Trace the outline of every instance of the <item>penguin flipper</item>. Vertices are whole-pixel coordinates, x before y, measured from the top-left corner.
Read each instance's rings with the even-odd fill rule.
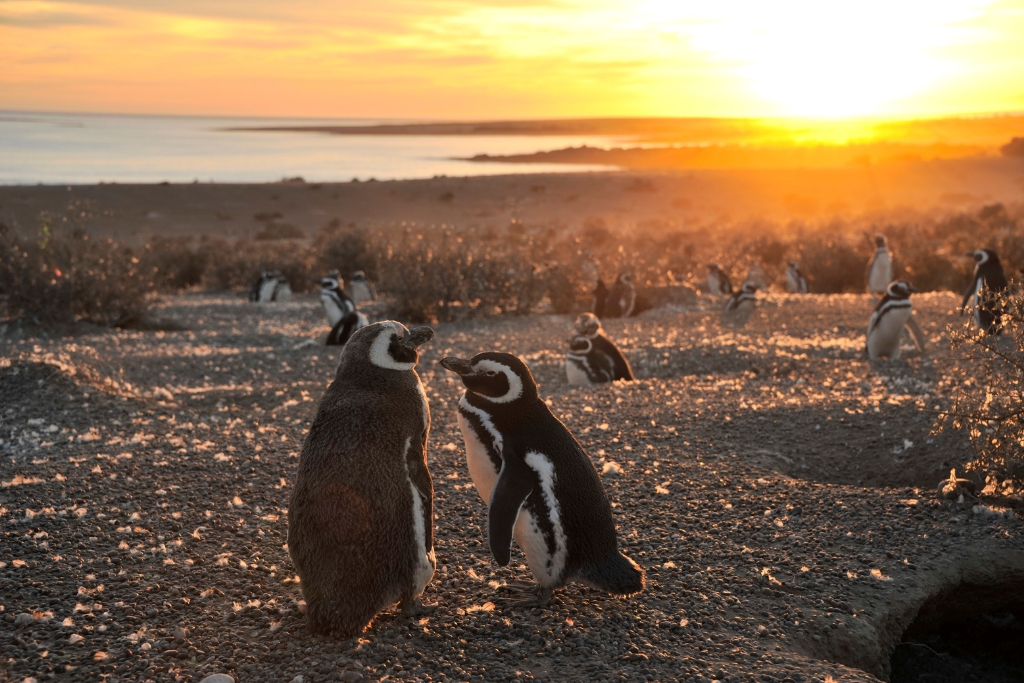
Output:
[[[914,316],[911,314],[906,324],[907,329],[909,330],[913,339],[915,345],[920,353],[924,354],[926,346],[926,338],[922,330]]]
[[[977,289],[977,277],[975,277],[970,284],[964,293],[961,304],[960,311],[962,314],[966,309],[966,307],[971,297],[973,296]]]
[[[492,554],[499,566],[507,566],[510,561],[510,553],[514,527],[521,507],[533,490],[535,482],[527,474],[511,464],[503,452],[503,464],[491,496],[488,514],[489,546]]]
[[[358,312],[353,310],[343,317],[332,329],[327,338],[326,345],[330,346],[337,345],[344,345],[359,326],[360,321]]]

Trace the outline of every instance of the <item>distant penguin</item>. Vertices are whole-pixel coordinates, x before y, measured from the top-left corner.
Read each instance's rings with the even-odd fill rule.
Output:
[[[249,300],[258,303],[265,303],[273,301],[275,292],[278,286],[278,282],[279,272],[269,270],[262,272],[260,277],[250,292]]]
[[[870,359],[876,359],[883,356],[893,359],[899,359],[901,354],[900,343],[902,331],[911,319],[912,311],[911,293],[919,291],[906,281],[893,281],[888,287],[886,292],[876,306],[869,322],[866,339],[867,352]]]
[[[965,310],[969,301],[973,298],[975,322],[981,330],[990,335],[999,335],[1002,330],[1001,317],[1003,313],[1002,307],[995,297],[1008,288],[1008,282],[998,256],[994,250],[980,249],[966,255],[973,257],[975,264],[973,279],[964,294],[961,306],[961,313]]]
[[[344,316],[332,329],[327,338],[326,343],[327,346],[343,346],[348,342],[354,332],[368,325],[369,321],[365,315],[358,311],[352,311]]]
[[[488,541],[492,554],[500,567],[509,565],[512,537],[523,551],[538,586],[537,599],[520,605],[546,605],[554,589],[575,580],[614,595],[627,596],[641,592],[645,586],[645,571],[618,550],[614,519],[599,476],[586,452],[540,398],[534,378],[523,361],[508,353],[481,353],[470,360],[448,357],[440,361],[441,366],[459,375],[466,389],[458,405],[458,419],[465,443],[470,474],[480,496],[488,506]]]
[[[870,294],[880,295],[886,293],[889,285],[893,280],[892,256],[887,247],[886,238],[881,234],[874,237],[877,248],[867,266],[866,277],[868,290]]]
[[[632,273],[621,273],[613,284],[608,293],[605,311],[605,317],[628,317],[637,313],[637,294]]]
[[[288,279],[282,274],[278,273],[276,286],[273,293],[273,301],[278,302],[287,302],[291,300],[292,292]]]
[[[768,290],[768,284],[764,271],[759,262],[755,262],[748,270],[746,281],[747,282],[757,285],[758,289],[763,290]]]
[[[313,633],[353,637],[363,631],[376,614],[398,601],[405,615],[418,615],[430,610],[419,599],[437,566],[433,547],[433,487],[427,464],[427,442],[430,420],[427,398],[415,369],[419,346],[433,337],[430,327],[408,329],[396,322],[386,320],[359,330],[342,352],[335,380],[327,389],[304,444],[288,512],[288,550],[301,581],[308,627]]]
[[[574,335],[570,340],[570,345],[565,364],[568,382],[572,385],[589,385],[622,380],[631,381],[635,379],[631,368],[627,360],[611,340],[605,335],[599,319],[592,313],[584,313],[577,318],[574,325]]]
[[[738,327],[744,326],[749,319],[756,305],[757,298],[756,293],[758,289],[757,285],[747,282],[740,289],[731,296],[723,312],[723,321],[727,324]]]
[[[788,263],[785,273],[786,279],[787,291],[791,293],[804,294],[808,294],[808,286],[807,281],[801,271],[798,262],[790,260]]]
[[[707,281],[709,290],[712,294],[725,295],[732,295],[733,291],[732,285],[728,275],[718,263],[710,263],[707,267]]]
[[[355,312],[355,304],[343,289],[343,281],[333,273],[320,280],[321,288],[321,298],[329,323],[333,328],[348,314]]]
[[[592,293],[592,297],[591,310],[599,317],[604,317],[607,308],[608,290],[602,279],[598,278],[596,282],[595,288]]]
[[[376,301],[376,293],[372,283],[367,278],[363,270],[357,270],[351,274],[345,285],[346,292],[356,305],[366,302],[372,301]]]

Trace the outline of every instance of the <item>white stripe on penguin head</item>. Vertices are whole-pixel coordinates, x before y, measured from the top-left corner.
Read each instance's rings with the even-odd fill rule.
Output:
[[[474,371],[481,372],[493,371],[501,373],[505,375],[509,385],[509,390],[503,395],[499,397],[493,397],[482,394],[477,394],[487,400],[496,403],[508,403],[517,399],[522,395],[523,389],[523,385],[522,380],[510,367],[492,360],[480,360],[474,366]]]
[[[393,321],[381,322],[381,330],[373,342],[369,353],[371,363],[378,367],[395,370],[406,371],[414,368],[416,362],[399,362],[394,359],[389,352],[389,347],[393,337],[403,337],[409,333],[405,326]]]

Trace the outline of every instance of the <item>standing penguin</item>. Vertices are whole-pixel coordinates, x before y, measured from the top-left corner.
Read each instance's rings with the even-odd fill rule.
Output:
[[[994,250],[980,249],[966,255],[973,257],[975,264],[973,279],[964,294],[961,306],[962,313],[973,296],[974,313],[976,325],[988,335],[999,335],[1002,330],[1001,318],[1003,311],[996,297],[1008,288],[1008,282],[998,256]]]
[[[279,283],[278,277],[282,275],[277,271],[268,270],[262,272],[258,280],[250,292],[249,297],[250,301],[258,303],[266,303],[274,300],[274,295]]]
[[[740,327],[745,325],[756,306],[756,293],[758,289],[757,285],[747,282],[740,289],[732,295],[723,312],[723,322],[730,325]]]
[[[866,345],[869,358],[874,360],[882,356],[897,360],[901,355],[900,344],[902,330],[911,319],[912,311],[911,293],[918,292],[908,281],[894,281],[888,287],[886,292],[876,306],[870,319],[867,331]]]
[[[800,269],[798,262],[790,260],[785,271],[787,291],[791,293],[804,294],[808,294],[808,286],[807,281]]]
[[[373,284],[368,279],[363,270],[357,270],[351,274],[349,279],[345,284],[345,288],[349,296],[356,305],[365,302],[372,301],[376,301],[377,296]]]
[[[458,419],[465,443],[470,473],[476,489],[488,507],[488,541],[493,556],[500,566],[508,566],[512,537],[524,552],[538,587],[537,599],[521,605],[546,605],[554,589],[575,580],[614,595],[630,596],[645,588],[645,572],[632,560],[618,551],[614,520],[597,471],[581,446],[538,396],[535,380],[525,362],[508,353],[481,353],[470,360],[448,357],[440,361],[441,366],[458,374],[467,388],[458,405]]]
[[[732,285],[728,274],[716,263],[710,263],[707,267],[707,281],[710,293],[718,295],[732,295],[733,291]]]
[[[430,610],[419,599],[436,566],[433,544],[433,491],[426,450],[430,419],[426,395],[415,370],[419,346],[433,338],[432,329],[423,326],[409,330],[398,322],[384,321],[359,330],[343,350],[334,382],[328,387],[303,446],[288,513],[288,549],[299,576],[307,607],[307,623],[312,633],[334,633],[344,638],[358,635],[378,613],[397,601],[405,615],[418,615]]]
[[[366,327],[369,323],[368,319],[362,312],[356,311],[352,311],[344,316],[331,330],[326,340],[325,345],[330,346],[344,346],[356,330]]]
[[[628,317],[637,313],[637,294],[632,273],[621,273],[613,284],[608,293],[605,315],[609,317]]]
[[[277,277],[277,283],[273,293],[273,301],[278,302],[286,302],[291,300],[292,292],[288,279],[282,274],[278,272]]]
[[[355,304],[342,289],[340,278],[333,274],[321,279],[321,300],[332,328],[326,340],[327,346],[344,345],[355,331],[368,325],[368,320],[364,314],[356,310]]]
[[[887,247],[886,238],[882,235],[876,235],[874,239],[876,244],[876,250],[868,264],[866,272],[867,287],[870,294],[880,295],[886,293],[893,276],[892,259],[891,254]]]
[[[592,313],[583,313],[574,322],[574,335],[571,339],[565,365],[568,382],[572,385],[588,385],[622,380],[631,381],[635,379],[631,368],[627,360],[613,342],[606,337],[599,318]]]

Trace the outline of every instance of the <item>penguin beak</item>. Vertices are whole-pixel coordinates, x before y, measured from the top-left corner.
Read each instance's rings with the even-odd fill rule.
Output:
[[[914,286],[912,284],[908,284],[908,291],[912,293],[919,293],[920,290],[919,290]]]
[[[411,329],[408,334],[401,340],[401,344],[406,347],[414,349],[427,342],[433,338],[434,333],[431,328],[424,326],[419,326]]]
[[[448,370],[462,376],[475,374],[470,361],[454,357],[445,357],[439,361],[439,365]]]

